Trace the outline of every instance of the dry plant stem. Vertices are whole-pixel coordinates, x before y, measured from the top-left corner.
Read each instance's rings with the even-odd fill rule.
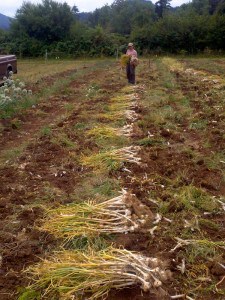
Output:
[[[109,168],[110,170],[110,165],[111,161],[115,161],[113,162],[118,164],[126,162],[138,164],[141,164],[141,158],[137,156],[141,148],[138,146],[129,146],[131,147],[126,147],[119,149],[113,149],[109,151],[101,153],[86,157],[83,157],[82,162],[85,165],[99,169],[100,167]],[[119,164],[118,167],[116,168],[119,168]]]
[[[162,276],[164,281],[170,279],[171,273],[167,270],[167,276],[165,279],[165,270],[162,261],[152,258],[148,258],[139,254],[133,253],[127,250],[109,248],[98,253],[90,252],[86,254],[76,251],[72,252],[66,251],[59,253],[49,261],[45,260],[36,266],[27,269],[36,279],[35,283],[30,288],[35,289],[42,290],[44,294],[49,296],[56,291],[61,291],[60,296],[64,299],[71,299],[72,296],[79,298],[77,294],[91,292],[92,296],[88,299],[95,299],[107,296],[108,293],[111,288],[119,289],[139,284],[144,291],[157,288],[162,285]],[[157,265],[153,268],[149,267],[148,260],[157,260]]]
[[[130,121],[133,122],[134,122],[139,119],[137,118],[139,117],[137,113],[135,111],[131,110],[126,110],[125,113],[125,118]]]
[[[193,244],[202,244],[207,243],[206,241],[202,240],[184,240],[177,237],[174,238],[178,241],[178,243],[174,248],[169,251],[170,252],[174,252],[175,250],[184,246],[187,246]],[[208,241],[208,243],[211,243],[213,247],[213,245],[214,245],[218,247],[218,248],[225,249],[225,242],[224,245],[220,245],[215,242]]]
[[[98,138],[104,139],[115,136],[123,136],[128,137],[132,136],[133,132],[133,122],[132,124],[123,126],[122,128],[116,128],[104,126],[102,127],[96,127],[92,129],[88,132],[88,135],[93,136],[100,137]]]
[[[179,294],[181,295],[170,296],[171,299],[181,299],[181,298],[190,300],[194,300],[194,299],[184,294]]]
[[[112,103],[109,107],[110,111],[124,110],[127,109],[134,109],[139,107],[139,103],[136,101],[131,101],[133,102],[125,103],[127,102],[122,102]]]
[[[121,135],[129,137],[132,136],[134,128],[133,130],[133,123],[130,125],[126,125],[122,128],[117,130],[118,135]]]
[[[117,150],[113,150],[112,153],[113,154],[119,158],[117,159],[123,160],[125,159],[126,161],[133,162],[139,164],[140,164],[140,160],[142,159],[137,157],[138,153],[141,149],[139,146],[131,146],[129,147],[125,147]]]
[[[223,210],[225,211],[225,203],[217,199],[217,202],[221,204]]]
[[[66,239],[66,241],[70,240],[76,237],[98,235],[101,233],[103,234],[132,232],[137,230],[143,229],[147,221],[148,222],[153,221],[153,214],[145,208],[147,214],[138,217],[133,206],[140,205],[140,201],[136,197],[125,190],[122,190],[121,195],[101,203],[91,202],[67,206],[63,206],[57,209],[49,211],[49,220],[43,224],[42,229],[51,233],[60,238]]]

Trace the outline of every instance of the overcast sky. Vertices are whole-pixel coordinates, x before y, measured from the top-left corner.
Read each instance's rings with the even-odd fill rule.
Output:
[[[78,8],[80,12],[87,12],[92,11],[96,8],[100,8],[101,7],[105,4],[112,4],[113,0],[84,0],[56,0],[54,1],[62,3],[67,2],[71,7],[75,4]],[[1,13],[7,16],[14,17],[15,14],[17,9],[21,7],[21,6],[24,1],[22,0],[0,0],[0,13]],[[182,3],[186,3],[190,1],[188,0],[172,0],[171,3],[172,6],[178,6],[182,4]],[[39,0],[30,0],[29,2],[35,3],[39,3],[43,1]],[[154,0],[152,2],[154,3],[158,0]]]

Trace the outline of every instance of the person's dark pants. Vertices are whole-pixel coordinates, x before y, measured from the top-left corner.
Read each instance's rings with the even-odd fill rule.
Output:
[[[129,62],[126,67],[126,71],[127,75],[128,83],[133,84],[135,84],[135,66],[130,64]]]

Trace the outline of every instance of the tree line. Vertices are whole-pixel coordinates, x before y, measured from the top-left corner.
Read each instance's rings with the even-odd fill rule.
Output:
[[[47,52],[52,55],[70,57],[91,56],[112,56],[125,51],[127,42],[132,41],[141,54],[153,54],[170,53],[193,54],[201,52],[211,52],[222,53],[225,49],[225,0],[196,0],[172,9],[169,0],[159,0],[154,5],[151,1],[143,0],[116,0],[110,5],[105,5],[91,13],[79,13],[75,4],[72,8],[66,3],[61,3],[51,0],[42,0],[41,4],[33,4],[29,2],[24,2],[17,12],[9,31],[0,31],[0,53],[14,53],[21,57],[33,57],[42,56]]]

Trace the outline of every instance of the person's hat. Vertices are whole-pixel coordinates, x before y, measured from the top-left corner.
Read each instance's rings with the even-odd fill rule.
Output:
[[[133,47],[133,43],[129,43],[128,46],[129,47]]]

